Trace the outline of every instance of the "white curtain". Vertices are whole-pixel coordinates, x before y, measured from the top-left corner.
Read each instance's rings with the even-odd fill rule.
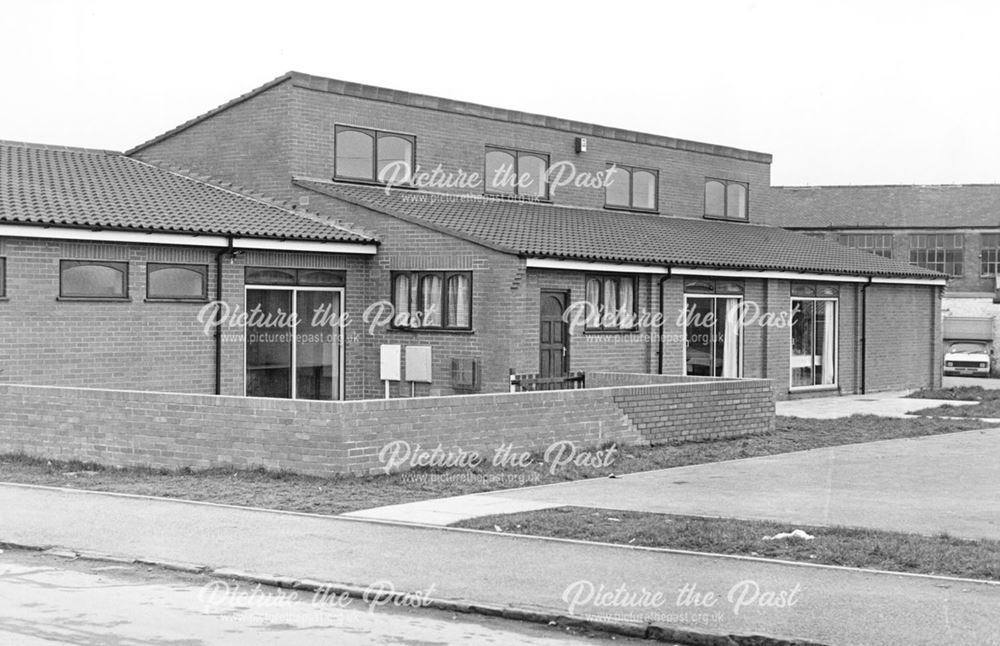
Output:
[[[443,305],[442,300],[442,281],[440,276],[436,275],[424,275],[421,280],[422,310],[423,319],[421,324],[431,327],[437,327],[441,325],[441,318]]]
[[[835,324],[834,301],[822,301],[823,309],[823,317],[824,321],[823,326],[822,355],[820,363],[822,366],[822,384],[827,385],[831,385],[835,383],[835,369],[836,363],[834,355],[834,345],[836,333]]]
[[[471,302],[468,277],[464,275],[452,275],[448,281],[448,326],[453,327],[466,328],[470,326],[470,307]]]
[[[620,283],[621,295],[618,313],[618,324],[621,329],[629,329],[633,327],[635,322],[633,317],[634,307],[634,284],[632,278],[622,278]]]
[[[740,364],[739,357],[740,344],[739,337],[740,333],[738,312],[739,312],[740,299],[736,298],[721,299],[725,301],[725,324],[723,342],[723,371],[721,377],[739,377]]]

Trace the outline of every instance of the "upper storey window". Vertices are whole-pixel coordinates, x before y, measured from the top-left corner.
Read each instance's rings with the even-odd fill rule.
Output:
[[[549,156],[541,153],[491,147],[487,147],[485,159],[485,173],[486,193],[493,194],[519,196],[541,199],[548,199],[547,169],[549,165]]]
[[[406,135],[348,126],[337,126],[335,148],[335,178],[340,179],[366,181],[397,184],[408,184],[411,178],[415,161],[415,137]]]
[[[606,183],[606,207],[648,211],[656,211],[658,200],[658,172],[654,170],[618,165],[609,165],[608,170],[609,176]]]
[[[705,216],[739,220],[748,220],[748,187],[747,183],[710,178],[705,181]]]

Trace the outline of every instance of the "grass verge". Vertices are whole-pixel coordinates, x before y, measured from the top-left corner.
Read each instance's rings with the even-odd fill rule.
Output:
[[[687,550],[732,555],[754,556],[804,562],[914,573],[944,575],[995,581],[1000,580],[1000,542],[987,540],[973,541],[942,535],[931,537],[892,532],[840,527],[791,526],[777,522],[707,518],[638,512],[563,507],[546,510],[473,519],[453,525],[459,527],[540,536],[582,540],[626,545]],[[766,541],[762,538],[799,528],[813,536],[813,541],[796,538]]]
[[[986,427],[976,420],[894,419],[871,416],[856,416],[832,421],[779,417],[774,432],[742,438],[649,447],[619,447],[619,454],[609,467],[580,467],[570,464],[553,471],[537,456],[532,464],[521,469],[484,466],[474,469],[416,469],[406,473],[386,475],[320,477],[261,470],[208,469],[175,471],[145,468],[117,468],[72,461],[47,460],[19,455],[0,456],[0,481],[166,497],[321,514],[336,514],[386,505],[516,487],[580,479],[775,454],[844,444],[949,433]]]
[[[983,388],[978,386],[964,386],[960,387],[918,391],[908,396],[912,398],[925,399],[934,399],[958,401],[978,401],[979,405],[952,405],[948,404],[916,411],[912,414],[940,417],[995,418],[1000,418],[1000,390]]]

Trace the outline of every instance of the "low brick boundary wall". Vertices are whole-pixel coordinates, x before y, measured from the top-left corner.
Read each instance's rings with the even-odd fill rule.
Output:
[[[656,443],[752,434],[773,428],[774,398],[767,380],[732,380],[715,382],[669,383],[559,391],[336,402],[321,402],[0,384],[0,452],[16,452],[57,459],[77,459],[112,465],[174,468],[228,466],[240,468],[264,467],[310,474],[368,473],[385,467],[378,454],[390,442],[404,442],[428,451],[440,445],[446,451],[477,451],[489,460],[501,445],[512,445],[515,451],[541,451],[557,441],[570,441],[582,448],[607,443]]]

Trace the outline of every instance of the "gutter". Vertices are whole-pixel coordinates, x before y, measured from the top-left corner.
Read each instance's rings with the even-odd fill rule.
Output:
[[[859,341],[860,345],[860,394],[866,394],[866,374],[867,352],[867,342],[866,338],[867,330],[867,290],[873,283],[873,277],[869,277],[867,283],[861,285],[860,321],[861,327],[861,333]]]
[[[222,385],[222,328],[221,321],[216,320],[215,329],[215,355],[214,359],[215,395],[221,395]],[[218,251],[215,256],[216,272],[216,302],[221,304],[223,296],[223,257],[227,255],[233,256],[234,252],[233,239],[231,236],[228,240],[228,246]],[[221,306],[217,306],[217,312],[221,314]]]
[[[661,276],[658,282],[658,286],[660,309],[661,319],[658,336],[658,374],[663,374],[663,355],[664,343],[663,339],[665,326],[665,314],[663,288],[664,282],[671,277],[672,268],[667,266],[665,275]]]

